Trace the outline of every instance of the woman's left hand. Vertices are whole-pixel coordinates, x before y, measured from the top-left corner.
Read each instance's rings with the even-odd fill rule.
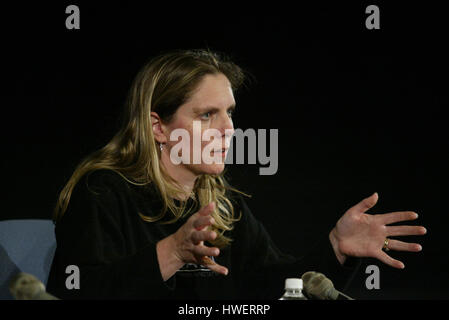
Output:
[[[395,236],[422,235],[426,233],[426,229],[421,226],[387,226],[388,224],[415,219],[419,216],[414,212],[409,211],[395,212],[383,214],[366,214],[365,212],[374,206],[377,202],[379,194],[375,193],[373,195],[363,200],[359,203],[348,210],[338,221],[336,225],[329,234],[329,237],[337,257],[341,264],[343,264],[347,256],[362,257],[370,257],[375,258],[395,268],[401,269],[405,267],[401,261],[392,258],[383,250],[386,238],[388,242],[387,250],[418,252],[423,249],[419,244],[390,239],[387,237]]]

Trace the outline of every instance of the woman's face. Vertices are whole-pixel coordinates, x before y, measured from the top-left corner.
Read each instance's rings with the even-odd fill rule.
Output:
[[[232,113],[235,107],[235,102],[231,85],[226,76],[222,74],[211,74],[204,77],[188,101],[179,107],[169,124],[164,125],[164,134],[167,138],[165,160],[167,155],[171,155],[170,161],[173,165],[173,159],[183,157],[183,162],[178,165],[177,170],[185,170],[195,175],[206,174],[220,174],[224,169],[224,162],[234,130],[232,118]],[[171,134],[178,135],[179,131],[187,134],[173,141],[169,138]]]

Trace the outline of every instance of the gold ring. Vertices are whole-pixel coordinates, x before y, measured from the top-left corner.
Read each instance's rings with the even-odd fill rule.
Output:
[[[389,251],[390,249],[388,248],[389,240],[390,239],[386,238],[385,239],[384,243],[383,248],[385,251]]]

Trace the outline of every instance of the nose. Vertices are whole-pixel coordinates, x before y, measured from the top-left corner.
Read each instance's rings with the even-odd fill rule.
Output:
[[[223,119],[221,122],[220,127],[219,129],[222,134],[223,137],[228,138],[232,137],[232,136],[234,133],[234,128],[232,119],[227,113],[221,118]]]

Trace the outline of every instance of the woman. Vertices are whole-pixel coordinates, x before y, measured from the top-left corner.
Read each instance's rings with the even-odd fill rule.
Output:
[[[391,223],[414,219],[418,216],[413,212],[400,212],[378,215],[364,214],[378,201],[377,193],[365,199],[345,213],[330,232],[305,256],[300,259],[282,254],[273,243],[262,225],[254,217],[245,203],[242,193],[228,185],[223,176],[224,165],[223,161],[233,131],[232,112],[235,107],[234,92],[244,81],[243,71],[233,63],[209,51],[192,51],[177,51],[161,55],[151,60],[140,72],[133,83],[126,106],[123,126],[107,145],[87,158],[78,166],[61,193],[55,211],[57,248],[48,283],[48,291],[63,299],[76,298],[147,298],[151,299],[212,298],[278,298],[282,293],[283,280],[287,277],[299,277],[304,271],[315,270],[327,275],[341,288],[354,272],[356,265],[349,257],[374,257],[393,267],[404,268],[403,263],[392,258],[384,250],[419,251],[421,246],[394,240],[388,240],[388,236],[425,234],[425,228],[413,226],[385,226]],[[190,137],[212,130],[220,133],[211,148],[206,138],[198,144],[182,135],[174,134],[180,130]],[[67,266],[76,266],[79,270],[79,284],[72,289],[67,271]],[[194,161],[198,154],[212,157],[217,161]]]

